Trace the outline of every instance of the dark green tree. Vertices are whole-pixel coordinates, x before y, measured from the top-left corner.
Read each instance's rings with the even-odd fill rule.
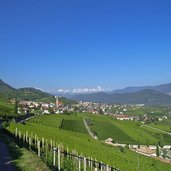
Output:
[[[160,134],[160,139],[159,144],[162,149],[164,145],[164,141],[163,136],[164,135]]]
[[[138,150],[140,147],[140,143],[138,138]]]
[[[159,149],[159,145],[157,143],[156,148],[156,156],[159,157],[160,153]]]
[[[17,99],[15,99],[14,114],[18,114],[18,103],[19,103]]]
[[[149,142],[147,138],[146,141],[146,146],[149,147]]]
[[[120,150],[123,154],[124,150],[124,147],[122,146],[120,146]]]

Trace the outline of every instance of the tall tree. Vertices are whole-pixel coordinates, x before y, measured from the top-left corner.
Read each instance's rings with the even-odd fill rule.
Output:
[[[14,113],[14,114],[18,114],[18,100],[16,98],[15,100]]]
[[[138,150],[140,147],[140,143],[138,138]]]
[[[159,149],[159,145],[157,143],[156,148],[156,156],[159,157],[160,153]]]
[[[149,143],[148,139],[146,139],[146,143],[147,147],[149,147]]]
[[[159,143],[161,148],[163,148],[164,144],[164,141],[163,136],[164,135],[160,134],[160,143]]]

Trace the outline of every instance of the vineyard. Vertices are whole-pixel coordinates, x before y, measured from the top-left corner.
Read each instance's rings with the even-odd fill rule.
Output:
[[[118,127],[110,123],[101,121],[93,121],[92,127],[91,125],[90,127],[93,131],[91,132],[95,132],[97,137],[98,137],[99,140],[105,140],[110,137],[111,138],[116,142],[125,143],[129,142],[136,143],[136,141],[131,138],[124,132]]]
[[[83,120],[69,120],[63,119],[61,123],[61,124],[60,128],[66,130],[77,132],[83,133],[87,133],[87,131],[84,125]]]
[[[22,132],[16,128],[16,129],[14,133],[12,133],[6,130],[3,130],[6,135],[18,145],[18,146],[23,147],[34,153],[37,153],[38,157],[42,159],[45,162],[49,169],[48,170],[69,171],[75,170],[76,171],[90,171],[95,170],[106,171],[121,171],[118,169],[103,163],[96,160],[91,157],[86,157],[76,151],[75,149],[71,151],[70,152],[68,148],[64,149],[64,147],[61,143],[59,144],[54,141],[54,140],[50,139],[50,141],[49,141],[43,137],[39,137],[35,134],[34,136],[31,132],[31,135],[27,130],[26,132]],[[43,169],[47,170],[47,168],[42,169],[45,170]]]
[[[98,138],[104,140],[109,136],[115,140],[120,143],[132,144],[132,143],[136,144],[138,140],[140,143],[141,144],[146,144],[147,139],[150,145],[151,144],[155,144],[159,141],[160,137],[160,135],[163,135],[165,144],[170,144],[171,140],[171,136],[159,131],[151,129],[147,127],[143,127],[140,122],[130,121],[123,121],[117,120],[111,117],[103,116],[96,116],[87,114],[86,120],[91,120],[90,128],[96,133]]]
[[[43,125],[51,127],[56,127],[57,129],[60,125],[62,120],[62,118],[60,118],[55,115],[40,115],[35,117],[30,119],[28,123],[37,124]]]
[[[104,126],[108,131],[112,132],[118,126],[125,134],[118,134],[121,136],[127,138],[125,135],[126,134],[133,139],[135,140],[143,135],[139,135],[142,131],[144,135],[140,140],[142,141],[144,137],[152,137],[151,132],[145,131],[145,128],[141,128],[132,122],[124,122],[113,120],[109,117],[101,116],[97,116],[88,114],[80,114],[68,116],[66,115],[43,115],[37,116],[29,120],[24,123],[14,123],[13,121],[7,129],[12,133],[15,133],[16,128],[23,133],[29,131],[29,135],[32,135],[33,138],[36,137],[47,139],[48,143],[51,140],[57,144],[62,143],[65,149],[69,148],[69,152],[75,149],[84,156],[88,157],[90,156],[98,161],[102,161],[102,162],[119,169],[122,170],[132,171],[134,167],[134,170],[138,170],[137,155],[136,153],[126,148],[122,152],[119,147],[114,147],[107,145],[100,141],[92,139],[88,134],[72,131],[68,131],[64,129],[60,129],[61,124],[63,119],[65,123],[65,121],[71,120],[69,123],[77,121],[81,123],[80,121],[83,121],[83,118],[90,118],[92,122],[91,124],[95,124],[99,122],[99,129],[103,129],[104,122],[108,122],[116,126],[116,127],[112,127],[111,131],[108,126]],[[171,165],[169,164],[163,163],[152,158],[147,157],[139,154],[139,170],[144,171],[142,170],[150,171],[161,170],[159,171],[171,170]],[[147,132],[147,136],[145,133]],[[154,138],[156,141],[158,140]]]

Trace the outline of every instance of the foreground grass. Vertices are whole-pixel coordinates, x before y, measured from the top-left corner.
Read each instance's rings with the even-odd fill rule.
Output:
[[[17,171],[50,171],[50,170],[44,162],[32,151],[27,150],[26,148],[18,147],[15,142],[14,142],[12,138],[10,138],[7,136],[3,134],[1,134],[1,138],[6,144],[9,150],[10,156],[13,164],[16,168]]]

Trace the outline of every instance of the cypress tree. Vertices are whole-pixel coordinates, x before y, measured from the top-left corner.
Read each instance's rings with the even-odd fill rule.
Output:
[[[140,143],[138,138],[138,150],[140,147]]]
[[[162,149],[164,145],[164,141],[163,136],[164,135],[160,134],[160,146]]]
[[[18,100],[16,98],[15,100],[14,113],[14,114],[18,114]]]
[[[148,139],[146,139],[146,143],[147,147],[149,147],[149,143]]]
[[[156,146],[156,156],[159,157],[160,153],[158,143]]]

